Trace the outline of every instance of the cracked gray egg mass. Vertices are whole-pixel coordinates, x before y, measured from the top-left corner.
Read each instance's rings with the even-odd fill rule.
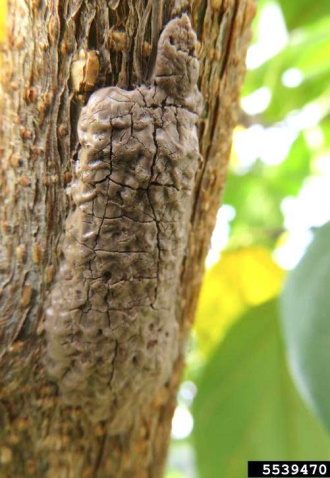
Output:
[[[91,96],[79,119],[78,132],[81,145],[71,192],[76,207],[67,219],[63,245],[63,258],[51,294],[46,316],[47,351],[46,364],[49,375],[57,382],[65,404],[85,407],[93,421],[109,419],[113,433],[125,431],[130,425],[135,411],[153,397],[171,376],[173,364],[178,355],[178,327],[175,308],[182,266],[187,244],[196,174],[200,154],[196,127],[201,107],[201,96],[197,88],[199,63],[194,54],[196,39],[188,18],[184,15],[169,22],[160,37],[153,84],[128,91],[115,87],[102,88]]]

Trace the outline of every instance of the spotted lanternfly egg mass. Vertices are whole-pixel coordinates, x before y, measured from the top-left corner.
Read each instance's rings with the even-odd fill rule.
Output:
[[[196,37],[188,17],[184,15],[169,22],[160,37],[152,87],[141,86],[129,91],[114,87],[103,88],[92,94],[80,117],[78,127],[80,150],[71,192],[76,207],[67,219],[63,247],[63,259],[52,290],[46,316],[47,348],[46,366],[51,378],[57,382],[64,401],[72,405],[79,405],[90,411],[90,418],[96,421],[110,418],[113,434],[129,428],[134,411],[151,399],[170,378],[174,361],[178,355],[178,325],[175,311],[181,271],[187,244],[196,174],[199,161],[199,147],[196,127],[201,107],[201,96],[197,88],[199,63],[195,55]]]

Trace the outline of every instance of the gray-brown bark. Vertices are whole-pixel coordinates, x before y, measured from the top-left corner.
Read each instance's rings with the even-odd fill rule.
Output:
[[[110,1],[66,0],[10,0],[8,46],[3,69],[2,120],[2,155],[0,171],[1,197],[0,314],[0,468],[2,477],[161,477],[168,444],[171,418],[182,367],[185,341],[192,322],[206,253],[224,180],[232,129],[235,122],[238,94],[244,71],[244,60],[254,8],[252,0],[197,0],[193,3],[165,1],[163,11],[158,7],[161,3],[141,0]],[[60,262],[61,242],[66,217],[74,205],[64,192],[72,177],[73,163],[77,148],[77,123],[81,108],[91,92],[104,86],[116,85],[126,90],[150,80],[157,52],[157,43],[161,27],[182,11],[189,11],[200,43],[198,53],[201,65],[199,85],[204,98],[205,106],[200,125],[200,148],[203,158],[197,177],[187,250],[184,263],[180,271],[180,292],[176,305],[179,330],[177,345],[179,352],[171,378],[137,414],[128,431],[113,436],[110,419],[92,424],[89,418],[90,410],[66,405],[44,367],[45,345],[44,322],[45,304]]]

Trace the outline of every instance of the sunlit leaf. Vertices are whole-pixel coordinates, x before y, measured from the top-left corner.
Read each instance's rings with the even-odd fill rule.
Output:
[[[329,292],[330,276],[330,222],[316,231],[314,240],[296,269],[290,275],[284,290],[282,300],[282,319],[287,346],[287,351],[293,375],[302,394],[310,405],[322,419],[330,431],[330,296]]]
[[[249,93],[262,86],[266,85],[271,87],[277,84],[276,78],[280,76],[284,70],[294,67],[298,68],[307,73],[320,70],[324,67],[328,67],[329,51],[328,49],[330,40],[329,35],[330,16],[324,18],[316,24],[294,32],[290,35],[287,46],[277,54],[259,67],[254,70],[248,72],[244,86],[244,94]]]
[[[205,371],[198,385],[198,393],[194,403],[194,416],[195,422],[194,435],[196,452],[200,478],[246,478],[247,460],[330,460],[330,439],[319,423],[306,408],[295,389],[287,371],[277,318],[277,301],[272,301],[248,312],[229,332],[206,367]]]
[[[283,224],[283,220],[281,208],[281,203],[284,197],[297,195],[305,179],[310,173],[312,156],[303,134],[300,134],[292,146],[286,159],[278,165],[267,165],[258,161],[243,175],[235,173],[234,167],[230,171],[225,189],[224,202],[231,205],[235,208],[236,214],[232,223],[232,240],[238,242],[244,240],[273,247],[277,239],[279,230]],[[240,161],[236,159],[236,164]]]
[[[320,126],[322,130],[324,137],[325,142],[325,146],[328,150],[329,152],[330,148],[330,115],[329,115],[321,122]]]
[[[271,3],[275,0],[258,0],[258,4],[256,9],[254,21],[253,21],[251,26],[252,32],[252,39],[251,43],[253,43],[259,40],[258,35],[258,27],[260,20],[261,15],[264,8],[266,6]]]
[[[292,29],[303,26],[316,21],[328,15],[329,15],[329,0],[319,0],[315,2],[308,0],[301,0],[297,1],[291,0],[279,0],[282,9],[285,17],[286,23],[289,29]]]
[[[262,303],[277,295],[282,284],[284,272],[272,261],[270,252],[266,249],[261,247],[247,247],[223,253],[221,260],[210,270],[206,274],[202,289],[196,318],[195,329],[201,351],[205,354],[209,353],[218,342],[234,319],[242,313],[245,309]]]
[[[315,100],[326,92],[329,87],[330,65],[329,59],[330,43],[330,16],[324,18],[316,24],[307,27],[291,34],[288,45],[279,53],[258,68],[248,73],[244,86],[243,95],[249,94],[261,87],[268,87],[272,93],[272,101],[262,116],[265,120],[273,122],[282,120],[290,111],[301,108],[307,103]],[[282,83],[283,74],[294,67],[302,73],[302,82],[294,88],[289,88]]]
[[[314,101],[323,103],[324,99],[329,97],[330,91],[329,87],[330,68],[325,68],[305,78],[304,82],[293,91],[291,88],[287,88],[279,83],[274,89],[277,95],[273,95],[272,100],[267,110],[263,114],[264,121],[275,122],[280,121],[284,118],[291,112],[303,108],[308,103]]]
[[[311,153],[305,139],[304,135],[300,134],[292,145],[288,154],[284,161],[280,164],[276,166],[271,166],[265,167],[264,179],[269,188],[270,193],[275,201],[280,204],[283,198],[287,196],[294,196],[298,194],[304,181],[311,172]]]
[[[230,173],[227,182],[225,189],[224,202],[234,207],[236,211],[236,215],[232,223],[232,239],[235,235],[249,243],[256,241],[259,244],[272,243],[274,239],[272,236],[272,230],[281,227],[283,219],[280,209],[280,205],[281,197],[272,195],[272,190],[265,177],[267,167],[258,161],[243,175]]]

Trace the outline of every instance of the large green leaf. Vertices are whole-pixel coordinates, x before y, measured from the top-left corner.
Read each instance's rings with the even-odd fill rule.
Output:
[[[281,6],[285,17],[286,23],[289,29],[292,29],[306,25],[306,24],[314,22],[327,15],[329,15],[329,0],[319,0],[315,1],[307,0],[278,0]]]
[[[247,460],[322,460],[330,458],[330,439],[319,423],[306,408],[295,389],[287,371],[277,318],[277,303],[272,301],[248,312],[230,331],[207,366],[198,386],[198,393],[194,405],[194,414],[195,424],[194,433],[197,461],[201,478],[246,478]]]
[[[322,419],[326,426],[330,431],[330,292],[330,222],[316,231],[314,239],[302,260],[290,275],[283,292],[282,299],[282,321],[284,329],[289,359],[294,377],[302,394],[310,405]]]

